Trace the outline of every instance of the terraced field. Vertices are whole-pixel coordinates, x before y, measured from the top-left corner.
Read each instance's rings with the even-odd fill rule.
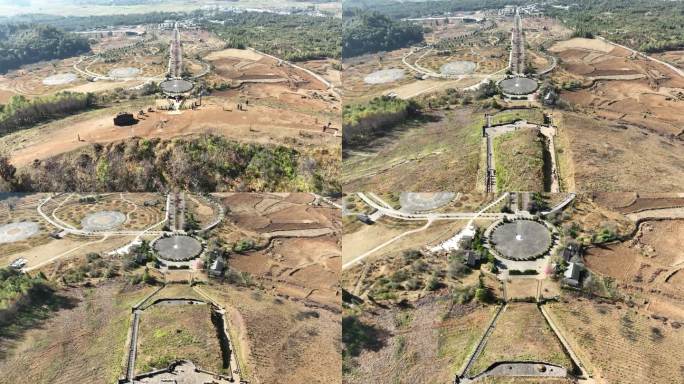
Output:
[[[611,383],[637,384],[644,383],[671,383],[682,382],[682,369],[679,353],[684,347],[684,330],[648,317],[644,314],[620,305],[602,304],[586,300],[573,300],[566,302],[549,304],[548,310],[582,360],[589,362],[595,378]]]

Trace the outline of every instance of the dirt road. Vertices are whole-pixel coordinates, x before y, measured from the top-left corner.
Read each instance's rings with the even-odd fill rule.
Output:
[[[0,139],[0,147],[11,154],[12,163],[19,166],[30,164],[34,159],[43,159],[97,143],[107,143],[135,137],[158,138],[171,138],[194,134],[209,133],[218,134],[231,139],[262,144],[285,143],[287,138],[299,137],[299,132],[306,131],[310,138],[299,138],[312,144],[332,143],[340,140],[320,131],[316,117],[295,111],[277,109],[265,106],[250,106],[248,111],[224,111],[218,100],[206,100],[204,106],[195,111],[186,111],[176,115],[159,112],[148,113],[145,119],[130,127],[117,127],[113,125],[114,108],[82,114],[62,120],[8,135]]]

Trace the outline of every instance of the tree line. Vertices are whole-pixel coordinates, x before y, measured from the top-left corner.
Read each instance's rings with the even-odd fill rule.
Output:
[[[415,102],[410,100],[405,100],[383,96],[376,98],[365,104],[349,104],[344,106],[343,113],[343,144],[347,147],[354,147],[368,142],[374,137],[391,128],[399,124],[411,116],[418,115],[419,107]]]
[[[369,12],[358,9],[351,11],[346,11],[347,15],[344,19],[342,55],[346,57],[353,57],[368,53],[393,50],[419,43],[423,41],[423,27],[412,23],[395,21],[378,12]]]
[[[502,8],[507,5],[525,5],[531,2],[528,0],[462,0],[456,1],[450,0],[428,1],[408,1],[386,0],[345,0],[343,3],[343,17],[352,16],[355,8],[359,8],[369,11],[377,11],[393,19],[410,18],[443,15],[453,12],[466,11],[473,11],[485,9],[495,9]]]
[[[46,60],[60,59],[75,56],[91,50],[88,40],[79,36],[64,32],[52,26],[34,26],[22,24],[18,25],[8,24],[0,25],[0,73],[5,73],[9,70],[18,68],[23,65]]]
[[[46,286],[47,281],[41,273],[34,277],[11,268],[0,268],[0,312],[10,308],[25,296],[29,295],[40,287]]]
[[[218,135],[203,135],[198,137],[167,139],[151,139],[137,138],[103,145],[97,143],[78,150],[42,160],[36,160],[29,166],[17,169],[6,156],[0,156],[0,190],[22,192],[57,191],[101,192],[123,190],[138,192],[154,190],[165,191],[181,189],[199,192],[229,191],[291,191],[314,192],[328,195],[341,192],[339,181],[339,154],[315,150],[311,152],[280,146],[235,142]]]
[[[53,119],[63,117],[72,113],[88,109],[94,106],[95,102],[95,96],[91,93],[61,92],[51,96],[41,97],[29,100],[22,96],[14,95],[7,105],[0,105],[0,136],[19,130],[31,127],[37,124]]]
[[[575,31],[575,36],[591,38],[597,35],[603,36],[607,39],[643,52],[657,52],[680,49],[684,47],[684,3],[678,1],[644,0],[563,0],[559,5],[566,5],[568,9],[546,6],[545,13],[560,20]]]
[[[211,19],[221,20],[223,24],[206,22],[205,27],[214,32],[225,41],[228,48],[244,49],[248,46],[289,61],[301,61],[325,58],[341,58],[341,45],[342,23],[339,18],[327,17],[315,17],[304,15],[284,15],[268,13],[247,13],[243,14],[225,13]]]
[[[66,17],[46,15],[23,15],[5,19],[5,23],[24,23],[41,24],[69,31],[100,29],[126,25],[141,25],[158,24],[168,20],[183,20],[192,19],[204,28],[214,32],[226,41],[227,47],[242,49],[249,46],[290,61],[299,61],[323,58],[341,58],[341,40],[342,22],[340,18],[311,16],[299,13],[285,15],[265,12],[237,12],[225,11],[209,13],[201,9],[189,12],[153,12],[141,14],[94,16],[70,16]],[[0,20],[0,27],[4,23]]]

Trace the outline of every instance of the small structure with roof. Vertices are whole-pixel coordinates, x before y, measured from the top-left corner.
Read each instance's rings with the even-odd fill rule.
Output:
[[[563,250],[562,255],[561,255],[564,261],[569,262],[575,261],[579,261],[580,253],[580,246],[581,245],[572,243],[565,246]]]
[[[218,256],[213,262],[210,267],[208,272],[210,276],[214,276],[214,277],[222,275],[226,267],[224,258],[222,256]]]
[[[481,261],[481,257],[480,253],[473,250],[466,250],[464,256],[464,261],[467,266],[471,268],[476,268],[480,265]]]
[[[368,215],[364,214],[359,214],[355,217],[357,217],[357,221],[358,220],[365,224],[370,225],[374,224],[374,222]]]
[[[570,262],[568,267],[564,273],[564,277],[563,281],[564,283],[573,287],[579,287],[580,283],[581,274],[582,268],[578,263],[574,263]]]
[[[127,112],[120,112],[113,118],[114,125],[119,126],[130,126],[135,124],[139,121],[134,117],[133,113]]]

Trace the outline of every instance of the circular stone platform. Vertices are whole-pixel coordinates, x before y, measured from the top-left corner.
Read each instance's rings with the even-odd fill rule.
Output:
[[[123,213],[116,211],[100,211],[88,215],[82,219],[81,224],[82,229],[88,231],[105,231],[115,229],[124,223],[127,218]]]
[[[194,85],[192,82],[180,79],[173,80],[168,80],[160,83],[160,87],[163,92],[167,94],[179,94],[188,92],[193,89]]]
[[[400,203],[402,211],[413,212],[434,210],[447,204],[454,199],[455,194],[450,192],[426,193],[418,193],[402,192],[400,196]]]
[[[500,82],[499,85],[503,93],[513,95],[525,95],[533,93],[537,88],[538,84],[535,80],[523,77],[513,77],[515,78],[506,79]]]
[[[22,222],[12,223],[0,226],[0,243],[10,243],[24,240],[38,233],[39,229],[39,224],[34,222]]]
[[[374,72],[368,75],[364,78],[364,82],[368,84],[382,84],[389,83],[401,80],[405,77],[405,71],[402,69],[387,69]]]
[[[42,82],[45,85],[61,85],[70,83],[78,79],[78,75],[71,73],[60,73],[44,78]]]
[[[181,235],[162,238],[156,241],[153,246],[159,257],[165,260],[177,262],[190,260],[198,256],[202,251],[202,246],[200,242],[191,236]]]
[[[121,67],[119,68],[115,68],[109,71],[108,74],[109,77],[118,78],[128,78],[137,76],[141,71],[140,69],[132,67]]]
[[[463,75],[473,73],[477,67],[477,64],[473,62],[469,61],[452,61],[441,66],[440,73],[444,75]]]
[[[530,220],[515,220],[515,221],[504,223],[493,230],[490,236],[490,241],[495,249],[505,258],[515,260],[530,260],[541,256],[547,252],[552,244],[551,234],[548,228],[544,224]]]

